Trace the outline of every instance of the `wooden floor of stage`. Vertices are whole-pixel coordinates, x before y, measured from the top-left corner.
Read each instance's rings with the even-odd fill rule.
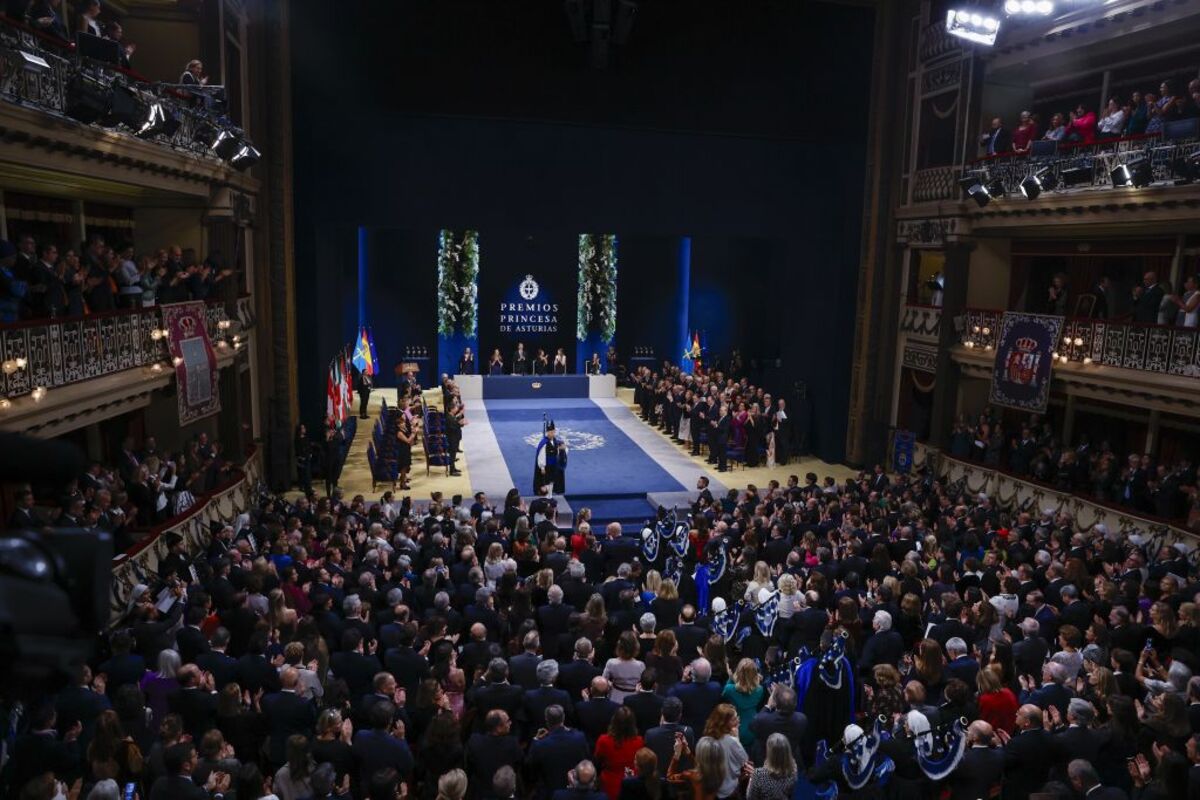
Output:
[[[379,484],[373,487],[366,455],[372,429],[385,399],[390,406],[396,405],[396,389],[377,389],[372,392],[368,413],[370,420],[359,420],[358,431],[350,447],[338,485],[348,498],[361,493],[370,502],[392,488],[390,484]],[[411,495],[416,503],[427,502],[433,492],[440,492],[446,500],[457,494],[467,498],[472,495],[469,452],[460,452],[458,463],[461,476],[449,476],[444,467],[432,467],[427,474],[423,449],[418,444],[413,446],[413,461],[410,476],[411,492],[397,492],[397,496]],[[833,464],[809,456],[791,460],[787,466],[744,468],[734,467],[728,472],[715,474],[729,487],[742,489],[750,482],[762,488],[773,478],[785,485],[789,475],[803,476],[806,472],[815,472],[820,479],[830,475],[840,482],[857,475],[857,471],[843,465]],[[632,389],[617,388],[618,398],[636,411]],[[697,464],[697,475],[706,470],[716,472],[702,457],[689,456]],[[686,446],[674,444],[667,435],[655,429],[655,433],[687,455]],[[492,502],[499,503],[504,498],[490,498]]]

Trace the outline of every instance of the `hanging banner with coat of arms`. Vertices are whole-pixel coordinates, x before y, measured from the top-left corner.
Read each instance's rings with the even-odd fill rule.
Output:
[[[1048,403],[1055,346],[1059,339],[1064,321],[1064,317],[1016,312],[1005,312],[1000,325],[989,401],[994,404],[1036,413],[1044,413]]]
[[[176,372],[179,422],[185,425],[221,411],[216,356],[209,337],[206,322],[206,309],[203,301],[161,305],[164,328],[168,331],[169,346]]]

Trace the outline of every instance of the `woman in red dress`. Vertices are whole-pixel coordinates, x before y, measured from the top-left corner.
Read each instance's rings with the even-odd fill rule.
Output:
[[[638,734],[634,713],[630,707],[622,705],[615,712],[607,732],[599,737],[596,744],[594,756],[596,764],[599,769],[602,789],[608,796],[610,800],[618,800],[626,770],[634,766],[636,753],[643,745],[643,738]]]

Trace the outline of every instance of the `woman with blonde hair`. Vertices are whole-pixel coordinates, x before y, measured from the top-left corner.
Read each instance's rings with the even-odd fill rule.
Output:
[[[761,683],[761,676],[753,659],[743,658],[738,663],[731,678],[722,691],[722,698],[730,703],[737,712],[741,721],[738,733],[742,746],[749,748],[754,744],[755,737],[750,727],[750,723],[762,704],[765,691]]]
[[[784,573],[779,577],[777,587],[779,592],[778,617],[784,619],[788,619],[798,612],[803,610],[804,606],[803,597],[799,594],[797,580],[791,573]]]
[[[489,546],[483,567],[487,587],[494,589],[502,576],[510,570],[516,571],[516,561],[506,558],[502,543],[493,541]]]
[[[781,733],[772,733],[766,743],[764,765],[753,770],[747,790],[746,800],[790,800],[793,794],[798,772],[791,745],[786,736]]]
[[[667,778],[669,782],[681,787],[678,795],[681,799],[685,798],[682,787],[691,787],[690,800],[717,800],[721,789],[726,783],[727,773],[727,761],[720,745],[713,738],[707,737],[702,738],[697,742],[694,755],[682,734],[677,734],[671,761],[668,767]],[[679,763],[689,759],[694,765],[691,770],[679,770]],[[736,776],[733,785],[736,787]]]
[[[641,594],[642,603],[649,604],[657,594],[663,580],[660,571],[653,569],[649,569],[645,574],[643,581],[643,590]]]
[[[874,688],[868,687],[870,702],[870,713],[872,717],[884,717],[891,719],[893,714],[903,712],[905,707],[902,691],[900,687],[901,676],[896,668],[890,664],[878,664],[873,669]]]
[[[704,736],[715,741],[720,748],[725,758],[725,774],[723,782],[717,792],[717,798],[731,798],[736,792],[743,767],[748,763],[748,756],[739,739],[740,720],[736,709],[730,703],[720,703],[712,711],[705,725]]]
[[[759,591],[764,588],[773,589],[773,584],[770,565],[763,561],[757,561],[754,566],[753,577],[746,587],[744,598],[750,605],[758,606]]]
[[[462,800],[466,793],[468,785],[468,778],[463,769],[454,769],[445,773],[438,778],[436,800]]]
[[[661,631],[673,627],[677,624],[681,610],[681,601],[676,583],[670,579],[662,579],[650,604],[649,609],[656,619],[656,629]]]

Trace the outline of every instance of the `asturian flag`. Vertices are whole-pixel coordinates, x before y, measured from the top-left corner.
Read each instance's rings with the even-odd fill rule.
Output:
[[[368,375],[376,374],[373,348],[366,326],[360,328],[352,360],[353,365],[362,373]]]
[[[765,636],[770,637],[777,620],[780,600],[780,594],[778,590],[774,590],[771,594],[755,611],[755,621],[757,629]]]

